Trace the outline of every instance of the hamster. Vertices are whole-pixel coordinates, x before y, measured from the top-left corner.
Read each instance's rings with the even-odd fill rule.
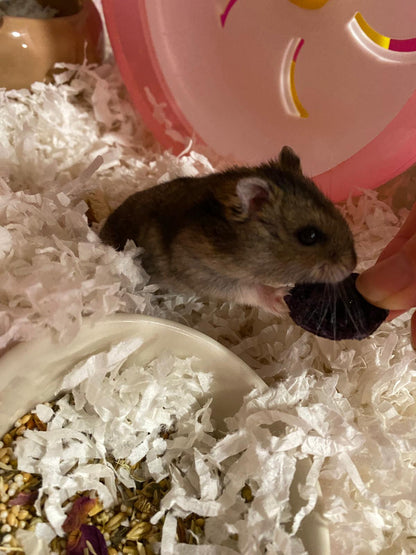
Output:
[[[281,313],[286,309],[283,297],[291,284],[309,282],[338,282],[349,276],[357,263],[352,233],[346,221],[336,207],[316,186],[313,181],[303,175],[299,158],[290,147],[283,147],[277,159],[255,167],[234,167],[222,172],[200,177],[182,177],[130,195],[108,218],[99,233],[103,242],[121,250],[129,238],[144,249],[142,264],[154,282],[175,292],[192,293],[259,307],[274,313]]]

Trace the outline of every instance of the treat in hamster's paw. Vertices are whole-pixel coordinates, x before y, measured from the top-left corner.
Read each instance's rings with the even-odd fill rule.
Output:
[[[295,285],[284,298],[289,308],[291,318],[301,327],[316,335],[333,340],[350,339],[364,339],[375,331],[386,318],[389,311],[375,306],[366,301],[354,285],[359,274],[353,273],[343,281],[336,283],[305,283]]]

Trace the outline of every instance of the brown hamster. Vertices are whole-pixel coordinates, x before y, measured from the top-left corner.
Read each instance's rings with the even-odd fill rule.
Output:
[[[353,238],[348,225],[333,203],[322,194],[312,181],[303,175],[299,159],[289,147],[284,147],[277,160],[255,167],[235,167],[223,172],[195,178],[191,177],[179,178],[136,193],[125,200],[107,219],[100,234],[103,241],[118,249],[123,249],[127,240],[131,239],[144,250],[142,263],[153,282],[177,292],[191,292],[260,307],[271,312],[281,312],[283,305],[282,297],[288,284],[307,282],[337,282],[348,276],[356,265],[356,259]]]

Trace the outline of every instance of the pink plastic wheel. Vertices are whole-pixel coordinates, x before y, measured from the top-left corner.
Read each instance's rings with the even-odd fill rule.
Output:
[[[148,126],[163,145],[179,153],[191,137],[233,162],[258,163],[276,156],[283,144],[289,144],[300,155],[304,169],[335,202],[366,188],[375,188],[406,169],[416,161],[416,6],[415,0],[401,0],[399,4],[388,0],[261,0],[174,0],[103,0],[106,22],[118,65],[134,104]]]

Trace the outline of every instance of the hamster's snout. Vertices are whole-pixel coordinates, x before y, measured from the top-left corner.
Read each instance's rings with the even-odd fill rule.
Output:
[[[341,254],[338,252],[330,252],[327,260],[316,265],[312,272],[312,281],[317,282],[330,283],[334,283],[342,281],[352,273],[357,263],[357,257],[353,246],[349,251]]]

